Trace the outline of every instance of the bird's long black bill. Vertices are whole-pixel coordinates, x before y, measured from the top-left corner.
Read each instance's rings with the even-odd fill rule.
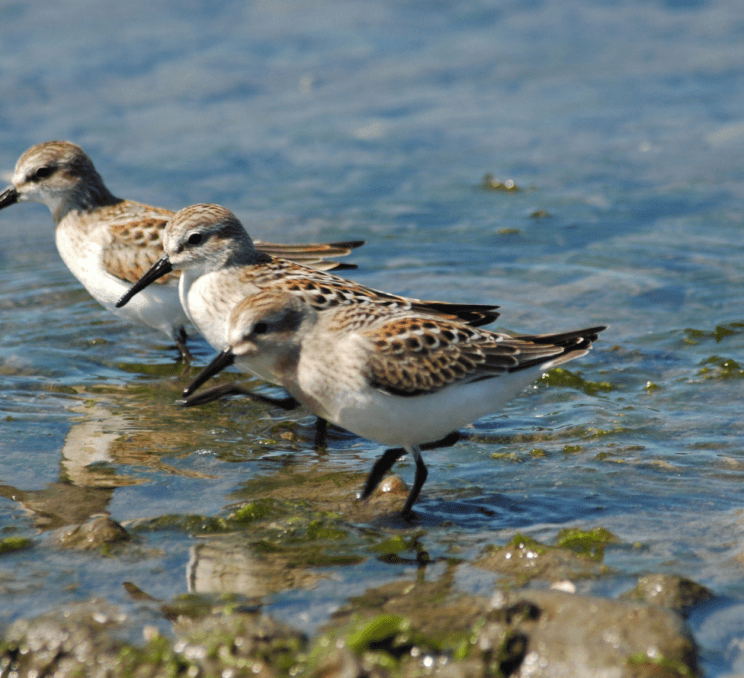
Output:
[[[164,255],[122,296],[116,304],[116,308],[120,308],[126,305],[131,299],[135,295],[159,278],[169,273],[173,270],[167,255]]]
[[[201,372],[196,378],[183,392],[183,396],[186,398],[188,397],[210,378],[233,364],[235,357],[231,349],[227,348],[218,354]]]
[[[0,195],[0,209],[2,209],[16,203],[18,200],[18,193],[14,186],[10,186],[3,191]]]

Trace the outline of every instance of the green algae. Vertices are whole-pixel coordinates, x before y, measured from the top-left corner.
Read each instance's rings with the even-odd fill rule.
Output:
[[[720,380],[744,378],[744,369],[735,360],[716,355],[714,355],[701,362],[702,367],[697,374],[707,379],[720,379]]]
[[[630,429],[617,426],[609,429],[593,427],[587,428],[585,433],[582,436],[582,438],[602,438],[618,434],[630,433]]]
[[[562,529],[558,534],[555,543],[557,547],[569,549],[574,552],[588,557],[600,563],[603,559],[605,546],[610,543],[616,543],[619,541],[617,537],[603,527],[598,527],[590,530],[582,530],[578,528],[570,528]]]
[[[640,678],[690,678],[696,675],[687,665],[678,660],[674,660],[661,657],[649,657],[646,653],[640,652],[628,657],[627,664],[640,673],[633,673]]]
[[[574,543],[566,542],[577,550],[566,545],[550,545],[544,544],[526,535],[518,533],[504,546],[488,545],[473,563],[476,567],[497,573],[507,582],[521,587],[534,580],[558,581],[568,579],[591,578],[606,574],[610,571],[606,566],[600,565],[601,557],[592,554],[592,549],[588,547],[589,554],[583,552],[579,546],[582,540],[577,537]],[[592,542],[587,536],[587,543],[592,545],[601,538],[598,534]]]
[[[539,554],[544,553],[547,547],[543,544],[529,536],[517,532],[512,538],[503,548],[513,547],[522,550],[531,550]]]
[[[400,535],[394,535],[371,547],[370,551],[387,555],[393,554],[394,555],[414,549],[411,539],[406,539]]]
[[[744,331],[744,322],[733,322],[731,323],[718,325],[712,330],[701,330],[693,328],[686,328],[684,331],[685,336],[683,341],[688,344],[696,345],[706,340],[712,339],[719,343],[726,338]]]
[[[396,636],[410,630],[410,622],[403,617],[398,615],[383,614],[368,621],[363,622],[346,634],[346,643],[353,650],[359,654],[368,649],[385,641],[393,641]]]
[[[519,462],[523,460],[517,453],[511,452],[495,452],[491,454],[491,458],[495,460],[502,460],[506,461]]]
[[[286,567],[301,569],[313,567],[346,566],[362,563],[368,557],[362,552],[369,539],[361,536],[343,521],[340,515],[333,512],[312,511],[305,502],[291,502],[268,498],[260,498],[236,508],[225,518],[205,518],[197,516],[169,517],[167,521],[156,519],[149,522],[146,529],[179,529],[193,533],[236,533],[242,546],[257,556],[269,558],[267,566],[282,572]]]
[[[31,539],[17,536],[11,536],[0,540],[0,555],[17,552],[23,550],[29,549],[33,547],[33,542]]]
[[[121,648],[116,659],[117,675],[125,678],[145,675],[151,675],[166,678],[174,678],[185,675],[194,675],[198,668],[196,664],[187,660],[174,650],[170,642],[165,638],[158,635],[141,648],[127,645]],[[143,667],[148,668],[143,671]]]
[[[276,502],[270,499],[259,499],[246,504],[237,509],[229,516],[229,520],[239,525],[247,524],[266,519],[277,511]]]
[[[309,522],[306,529],[306,538],[311,541],[328,540],[336,541],[345,539],[349,536],[348,531],[340,528],[328,521],[317,519]]]
[[[191,534],[208,534],[225,532],[235,528],[227,519],[218,517],[208,517],[191,514],[167,514],[151,519],[138,521],[129,527],[133,532],[149,532],[162,531],[181,532]]]
[[[586,380],[579,375],[563,368],[558,367],[551,370],[544,374],[541,379],[536,383],[540,386],[549,386],[565,388],[571,388],[582,391],[587,395],[593,396],[602,393],[615,391],[615,386],[608,382],[595,382]]]
[[[296,674],[300,676],[316,676],[325,674],[329,665],[348,664],[349,660],[343,660],[343,652],[351,652],[363,669],[364,675],[378,675],[380,671],[392,678],[429,674],[422,660],[426,659],[429,664],[436,658],[443,662],[456,657],[459,662],[467,657],[472,646],[470,639],[473,634],[471,627],[456,631],[443,644],[416,629],[416,622],[407,615],[381,613],[370,617],[357,614],[341,626],[327,630],[313,642],[312,646],[296,668]]]
[[[483,189],[491,191],[508,192],[518,192],[522,190],[512,179],[502,181],[490,173],[486,173],[483,178],[480,185]]]

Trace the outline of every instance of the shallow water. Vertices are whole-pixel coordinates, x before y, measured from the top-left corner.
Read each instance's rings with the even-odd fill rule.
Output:
[[[593,352],[568,367],[588,382],[611,384],[610,390],[539,384],[513,400],[503,412],[478,422],[455,447],[426,453],[430,475],[417,509],[424,547],[435,557],[456,546],[467,558],[487,543],[504,543],[518,530],[548,541],[566,525],[604,526],[623,540],[604,557],[618,575],[582,585],[589,592],[614,596],[631,586],[637,573],[668,570],[710,587],[719,597],[690,618],[709,677],[744,671],[743,418],[742,205],[744,186],[744,8],[737,0],[634,3],[566,1],[420,3],[372,2],[187,4],[115,3],[103,1],[40,6],[9,2],[0,7],[0,167],[9,170],[27,146],[58,137],[82,144],[115,194],[175,209],[194,202],[217,202],[232,208],[256,237],[294,242],[365,238],[369,245],[353,253],[356,280],[400,294],[503,305],[497,327],[528,333],[610,323]],[[186,590],[197,535],[161,529],[142,536],[137,557],[104,559],[47,548],[50,529],[104,510],[123,522],[181,513],[218,514],[250,492],[251,483],[290,471],[364,474],[382,448],[351,436],[333,437],[326,457],[313,451],[312,418],[305,412],[282,413],[237,401],[184,411],[172,405],[187,378],[161,335],[124,324],[100,308],[69,274],[55,251],[49,214],[43,205],[18,205],[0,213],[4,244],[0,256],[0,485],[0,531],[34,538],[35,547],[0,557],[0,615],[9,620],[96,595],[131,608],[120,582],[134,581],[153,596],[166,599]],[[328,569],[310,592],[297,585],[266,596],[271,612],[313,628],[346,599],[414,567],[367,558],[362,564]],[[500,192],[480,187],[484,173],[515,181],[522,191]],[[213,354],[204,342],[195,343],[199,366]],[[464,572],[460,584],[473,590],[486,585]],[[402,461],[395,469],[408,480],[414,469]]]

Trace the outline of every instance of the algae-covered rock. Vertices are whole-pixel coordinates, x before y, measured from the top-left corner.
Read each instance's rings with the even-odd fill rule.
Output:
[[[11,671],[8,675],[27,676],[54,676],[58,678],[77,677],[83,675],[94,678],[122,675],[116,671],[119,664],[119,654],[125,644],[116,640],[112,632],[121,627],[126,617],[120,610],[100,601],[91,601],[46,614],[34,619],[17,621],[9,629],[0,649],[0,672]]]
[[[392,618],[406,619],[421,637],[425,637],[430,645],[441,647],[454,647],[459,643],[459,639],[467,637],[471,634],[473,626],[489,609],[488,600],[482,597],[465,595],[454,587],[455,567],[450,566],[444,576],[436,581],[414,580],[400,580],[371,589],[351,599],[348,604],[341,607],[323,629],[327,631],[341,627],[353,628],[356,623],[383,615]]]
[[[258,611],[209,615],[181,628],[180,635],[173,648],[185,659],[199,665],[200,671],[194,675],[212,676],[229,675],[237,678],[241,676],[261,677],[289,675],[299,655],[305,648],[307,640],[303,634],[279,623],[264,613]]]
[[[690,609],[711,599],[714,594],[703,586],[683,577],[665,574],[650,574],[640,578],[636,587],[622,595],[622,599],[638,600],[674,610],[685,615]]]
[[[543,374],[537,385],[541,387],[549,386],[558,387],[571,388],[582,391],[588,395],[596,395],[599,393],[615,391],[615,386],[608,382],[594,382],[586,380],[578,374],[561,367],[557,367]]]
[[[54,535],[57,544],[63,548],[86,551],[109,547],[129,541],[131,537],[127,531],[121,525],[105,515],[98,515],[81,525],[72,525],[59,529]]]
[[[567,594],[559,591],[498,589],[491,599],[465,594],[455,586],[457,565],[453,563],[438,581],[414,580],[393,582],[368,591],[337,612],[314,641],[304,670],[314,677],[323,665],[334,667],[329,675],[340,674],[342,663],[347,669],[353,664],[338,648],[352,649],[364,671],[397,676],[518,676],[535,678],[611,676],[615,678],[686,677],[697,675],[696,647],[681,616],[655,605]],[[547,547],[520,535],[497,556],[512,553],[510,560],[523,558],[529,562],[516,565],[518,574],[549,553],[549,580],[554,578],[556,569],[594,573],[598,567],[594,554],[588,556],[563,548]],[[591,542],[608,543],[615,539],[609,532],[600,529],[583,533],[567,532],[563,535],[574,547],[583,550],[590,536]],[[528,559],[525,548],[533,554]]]
[[[126,615],[119,609],[98,601],[91,601],[46,614],[35,619],[18,621],[11,626],[0,648],[0,675],[31,676],[53,676],[57,678],[158,678],[164,676],[230,676],[234,678],[286,676],[307,644],[304,636],[259,612],[212,612],[182,625],[181,636],[172,642],[153,631],[144,647],[136,647],[117,639],[117,634],[124,626]]]
[[[598,562],[602,561],[604,554],[604,548],[606,544],[619,542],[618,538],[603,527],[598,527],[590,530],[582,530],[578,528],[569,528],[561,530],[558,534],[556,540],[556,546],[563,548],[567,548]]]
[[[366,473],[330,471],[324,466],[285,466],[280,472],[272,476],[265,476],[245,482],[234,495],[238,499],[246,498],[247,503],[272,502],[276,505],[312,507],[313,511],[321,513],[335,513],[344,516],[345,520],[356,523],[373,523],[391,515],[397,517],[409,493],[405,483],[397,474],[389,473],[367,500],[360,501],[356,498],[363,488],[367,477]]]
[[[674,612],[652,605],[581,596],[554,591],[522,590],[496,593],[493,600],[494,611],[502,611],[502,618],[519,603],[534,606],[530,615],[523,615],[511,624],[512,631],[526,636],[525,654],[511,675],[516,677],[545,678],[568,676],[575,678],[595,678],[600,675],[618,678],[684,677],[698,675],[696,648],[684,621]],[[475,643],[477,647],[489,644],[492,633],[487,624]]]
[[[305,661],[301,665],[300,675],[358,675],[359,665],[365,673],[403,677],[428,675],[443,676],[506,676],[539,678],[611,676],[615,678],[688,677],[697,675],[696,649],[684,621],[675,613],[656,606],[538,590],[499,590],[491,600],[437,588],[436,584],[420,581],[387,585],[366,594],[327,625],[323,634],[315,639]],[[351,650],[355,662],[343,650]]]
[[[33,541],[29,538],[17,536],[10,536],[0,540],[0,555],[11,553],[32,548],[33,546]]]
[[[595,577],[609,572],[609,568],[599,563],[603,554],[603,546],[608,541],[601,539],[589,539],[590,533],[565,535],[565,542],[573,548],[565,548],[543,544],[527,536],[519,534],[515,535],[509,543],[502,547],[490,546],[472,563],[477,567],[497,573],[509,581],[518,585],[523,585],[530,581],[538,579],[555,582],[579,578]]]

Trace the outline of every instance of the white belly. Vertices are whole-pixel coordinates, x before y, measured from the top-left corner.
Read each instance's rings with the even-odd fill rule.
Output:
[[[387,446],[410,446],[438,440],[488,414],[496,413],[517,393],[524,389],[540,373],[532,370],[521,372],[460,386],[453,386],[432,394],[406,397],[388,394],[369,387],[345,389],[337,388],[331,396],[327,391],[321,396],[321,386],[311,380],[304,382],[305,404],[316,410],[320,409],[307,396],[315,394],[325,403],[324,412],[315,411],[330,421],[358,435]]]
[[[153,284],[133,297],[127,305],[120,309],[115,308],[115,303],[132,285],[108,273],[103,266],[103,246],[93,238],[81,238],[79,234],[60,227],[56,231],[56,244],[61,257],[71,272],[93,297],[108,310],[128,321],[148,326],[159,330],[175,340],[179,329],[186,325],[187,319],[180,302],[175,284],[163,285]]]

